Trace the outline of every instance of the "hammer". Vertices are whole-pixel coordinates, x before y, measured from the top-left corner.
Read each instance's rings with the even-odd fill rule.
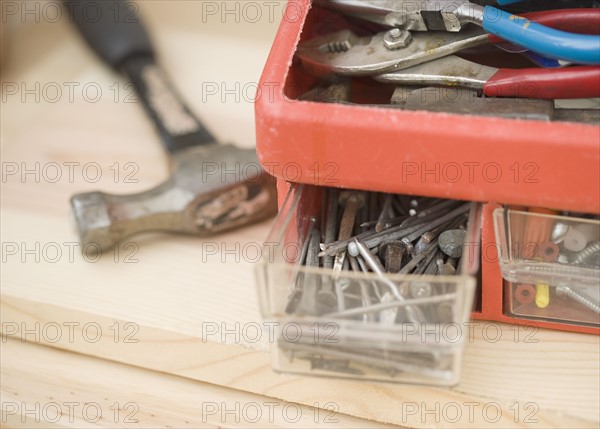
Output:
[[[276,213],[276,190],[274,181],[260,166],[255,151],[217,143],[214,137],[184,103],[157,63],[150,39],[136,12],[135,4],[125,1],[106,1],[76,0],[65,2],[71,18],[87,42],[104,61],[127,76],[134,85],[146,111],[156,126],[171,157],[171,175],[165,182],[155,188],[141,193],[128,195],[112,195],[101,192],[91,192],[74,195],[70,202],[82,246],[90,245],[98,250],[107,249],[128,236],[147,231],[167,231],[200,235],[205,236],[265,219]]]

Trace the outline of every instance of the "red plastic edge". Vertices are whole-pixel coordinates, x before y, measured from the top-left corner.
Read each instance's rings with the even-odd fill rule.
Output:
[[[281,23],[260,82],[261,91],[270,97],[260,97],[256,103],[257,148],[260,161],[269,173],[286,180],[311,184],[482,201],[489,201],[596,213],[600,212],[600,127],[569,123],[551,123],[423,112],[412,112],[361,106],[353,106],[294,101],[285,97],[284,91],[294,52],[310,7],[310,0],[291,0],[287,5],[289,12]]]

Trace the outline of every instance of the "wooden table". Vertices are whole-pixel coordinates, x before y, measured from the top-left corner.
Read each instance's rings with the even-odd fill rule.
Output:
[[[518,329],[507,325],[479,322],[470,331],[460,385],[453,389],[357,382],[274,374],[271,370],[266,337],[257,342],[242,330],[261,321],[252,277],[256,259],[251,252],[267,236],[270,221],[210,239],[154,234],[133,238],[128,245],[107,252],[99,259],[81,255],[76,236],[69,223],[68,200],[73,193],[95,190],[129,194],[159,184],[167,175],[167,162],[154,130],[137,103],[128,101],[131,91],[122,78],[100,64],[64,18],[53,23],[46,2],[40,2],[40,18],[8,15],[4,42],[8,44],[2,70],[1,149],[2,162],[1,217],[2,261],[0,306],[3,338],[1,395],[3,426],[47,426],[53,414],[41,423],[26,411],[38,404],[50,414],[53,401],[63,405],[71,400],[100,407],[103,419],[95,422],[76,408],[72,420],[66,412],[55,426],[114,426],[149,427],[248,426],[254,417],[244,414],[221,415],[221,411],[258,402],[262,416],[255,423],[260,426],[378,427],[388,423],[409,427],[597,427],[600,416],[600,344],[598,336]],[[283,10],[283,2],[225,2],[193,1],[141,1],[137,3],[153,35],[163,65],[192,108],[221,140],[252,148],[254,144],[253,93]],[[268,401],[302,410],[298,423],[287,415],[268,416]],[[315,408],[334,408],[336,423],[323,420],[329,415],[323,409],[315,419]],[[134,411],[138,423],[125,421],[125,415]],[[262,12],[257,21],[250,7]]]

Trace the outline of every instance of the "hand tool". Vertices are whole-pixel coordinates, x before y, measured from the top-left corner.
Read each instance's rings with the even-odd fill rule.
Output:
[[[327,75],[333,73],[341,75],[362,76],[369,76],[403,69],[459,52],[459,51],[484,44],[489,40],[489,36],[479,28],[470,28],[461,33],[433,32],[418,32],[413,34],[394,29],[371,36],[360,37],[348,29],[315,38],[299,45],[297,54],[307,70],[317,75]],[[397,45],[400,41],[404,46]]]
[[[472,23],[480,26],[487,32],[524,47],[547,57],[583,64],[600,64],[600,36],[575,34],[559,30],[531,21],[525,17],[514,15],[491,6],[481,6],[465,0],[446,2],[427,0],[416,2],[412,0],[323,0],[319,3],[371,21],[411,31],[428,31],[432,30],[454,32],[462,31],[466,25]]]
[[[380,82],[409,85],[428,86],[444,86],[461,87],[482,90],[484,95],[490,97],[510,97],[548,99],[569,99],[595,97],[600,97],[600,66],[575,66],[558,69],[529,68],[525,69],[499,69],[478,64],[453,55],[441,58],[412,67],[391,73],[384,73],[373,77]]]
[[[442,88],[430,87],[415,89],[410,87],[398,86],[393,94],[390,107],[397,107],[404,110],[419,111],[442,112],[456,114],[467,114],[471,115],[549,121],[560,121],[577,122],[598,125],[600,121],[600,109],[573,109],[555,108],[553,100],[533,99],[497,98],[478,97],[477,91],[468,89],[454,88]],[[386,107],[381,104],[377,107]]]
[[[132,15],[133,6],[126,1],[118,2],[80,0],[64,2],[70,9],[72,19],[88,43],[103,60],[132,80],[147,112],[160,132],[164,144],[171,156],[171,175],[166,182],[153,189],[138,194],[126,195],[111,195],[100,192],[77,194],[70,199],[82,246],[90,244],[99,249],[106,249],[127,236],[146,231],[166,231],[205,235],[219,232],[267,218],[276,212],[276,191],[273,181],[261,168],[254,149],[241,149],[231,145],[218,145],[214,137],[191,112],[173,88],[156,62],[153,47],[144,27],[137,16]],[[94,3],[94,10],[98,10],[98,19],[89,19],[85,12],[90,3]]]
[[[472,27],[458,33],[436,32],[410,32],[396,28],[370,36],[360,37],[349,30],[344,30],[312,39],[300,45],[298,49],[298,56],[308,69],[318,75],[333,73],[344,75],[373,75],[400,70],[460,52],[465,49],[490,43],[506,48],[507,44],[501,39],[492,35],[487,35],[481,28]],[[532,13],[530,18],[548,25],[572,29],[582,28],[589,29],[593,28],[596,33],[600,31],[598,26],[600,11],[587,9],[580,10],[566,10],[563,14],[553,11]],[[525,49],[517,49],[519,53]]]

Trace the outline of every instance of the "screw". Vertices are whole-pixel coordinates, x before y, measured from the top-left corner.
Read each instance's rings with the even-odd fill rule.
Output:
[[[597,302],[590,297],[579,291],[567,286],[556,286],[556,292],[558,296],[565,296],[577,302],[596,313],[600,315],[600,303]]]
[[[580,264],[584,262],[591,256],[597,254],[600,250],[600,242],[596,242],[589,245],[582,250],[577,253],[573,258],[572,262],[575,264]]]
[[[566,249],[573,252],[578,252],[584,250],[590,241],[594,242],[594,237],[598,237],[598,231],[593,225],[585,224],[578,224],[570,227],[564,238],[562,245]]]
[[[551,235],[551,241],[557,244],[560,244],[564,239],[570,227],[566,224],[561,222],[556,222],[552,230]]]

